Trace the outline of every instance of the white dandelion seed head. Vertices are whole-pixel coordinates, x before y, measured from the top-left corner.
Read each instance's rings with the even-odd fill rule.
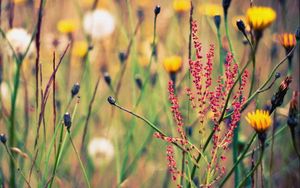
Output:
[[[114,156],[114,147],[110,140],[106,140],[108,139],[97,137],[99,138],[94,138],[89,142],[88,147],[88,153],[93,160],[93,162],[97,165],[101,165],[109,163],[113,158]]]
[[[11,30],[7,31],[6,36],[7,39],[11,45],[14,50],[16,54],[23,54],[26,52],[27,48],[30,43],[31,39],[31,36],[25,29],[21,28],[12,28]],[[31,45],[28,52],[28,55],[30,55],[33,53],[34,49],[33,50],[33,45]],[[12,54],[11,48],[8,46],[7,46],[9,53]]]
[[[102,9],[97,9],[91,12],[87,12],[84,16],[83,23],[83,28],[86,34],[90,35],[93,39],[101,39],[106,37],[110,35],[115,29],[115,20],[111,13],[106,10]]]

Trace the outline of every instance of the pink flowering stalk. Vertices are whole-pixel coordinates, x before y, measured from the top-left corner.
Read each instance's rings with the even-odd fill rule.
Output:
[[[195,50],[195,59],[189,59],[189,63],[190,73],[192,77],[193,87],[185,89],[192,107],[198,115],[198,119],[201,126],[205,126],[208,112],[213,114],[212,118],[214,134],[212,138],[212,148],[209,156],[205,156],[207,160],[206,177],[205,185],[210,186],[213,184],[225,174],[225,169],[220,162],[226,160],[225,156],[222,155],[228,148],[232,141],[234,131],[240,119],[242,107],[245,101],[243,94],[248,77],[248,73],[246,70],[242,75],[239,87],[232,96],[228,105],[233,112],[229,124],[218,122],[221,118],[222,114],[228,103],[227,99],[234,84],[238,78],[238,65],[233,62],[233,57],[231,53],[228,53],[226,57],[224,75],[219,75],[214,84],[212,80],[214,52],[215,47],[211,44],[208,52],[206,55],[206,61],[203,60],[202,51],[202,46],[197,35],[197,25],[195,21],[192,22],[192,37]],[[200,151],[193,145],[189,142],[184,130],[183,116],[179,109],[179,102],[174,91],[174,85],[172,81],[169,81],[168,88],[172,114],[177,127],[178,137],[169,137],[156,132],[154,137],[162,139],[170,143],[177,143],[188,152],[192,155],[192,161],[196,158],[191,154],[193,150]],[[169,171],[174,181],[176,180],[178,175],[182,175],[176,166],[173,147],[170,144],[167,148],[167,158]]]

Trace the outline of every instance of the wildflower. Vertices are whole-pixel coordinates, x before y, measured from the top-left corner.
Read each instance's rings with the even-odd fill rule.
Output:
[[[261,6],[262,7],[256,6],[252,6],[254,7],[249,8],[246,13],[246,18],[251,28],[252,28],[256,31],[262,31],[273,23],[276,18],[276,13],[273,9],[269,7],[265,7]]]
[[[13,0],[14,4],[16,5],[20,5],[24,4],[27,0]]]
[[[6,144],[7,140],[7,138],[5,134],[1,133],[0,136],[0,141],[4,144]]]
[[[26,51],[31,40],[31,36],[30,35],[25,29],[21,28],[13,28],[6,33],[6,37],[9,42],[11,45],[14,51],[17,55],[21,55],[25,54]],[[28,55],[32,54],[34,50],[32,44],[29,48]],[[11,49],[8,50],[11,52]]]
[[[173,3],[173,8],[175,11],[176,12],[180,14],[185,12],[188,11],[189,11],[191,5],[189,0],[174,0]]]
[[[85,41],[76,41],[73,45],[73,49],[72,47],[73,53],[74,55],[81,58],[85,57],[89,49],[88,43]]]
[[[74,32],[77,28],[77,24],[75,20],[73,19],[64,19],[60,20],[57,24],[57,30],[62,33],[65,34],[69,34]]]
[[[269,112],[264,110],[256,110],[255,112],[249,113],[248,113],[246,118],[247,122],[251,125],[251,127],[255,129],[255,131],[259,133],[263,133],[267,131],[267,130],[271,125],[272,121]]]
[[[113,33],[113,32],[115,29],[115,21],[111,13],[106,10],[102,9],[96,9],[95,11],[89,12],[84,15],[83,22],[83,28],[86,34],[90,35],[92,39],[101,39],[106,37]]]
[[[222,7],[218,4],[207,3],[205,4],[201,4],[198,9],[198,11],[201,12],[199,13],[207,16],[211,16],[220,15],[222,14]]]
[[[182,65],[182,58],[179,56],[173,55],[175,56],[171,56],[164,59],[163,64],[163,65],[165,69],[168,73],[176,73],[181,69]]]
[[[71,116],[67,111],[64,115],[64,119],[63,117],[64,121],[64,124],[69,132],[72,123]]]
[[[289,53],[293,48],[294,47],[296,46],[296,39],[295,34],[289,33],[284,33],[279,35],[278,36],[278,40],[280,44],[284,47],[287,53]]]
[[[78,94],[80,89],[80,84],[79,83],[75,83],[72,88],[71,91],[72,98]]]
[[[110,140],[104,138],[96,137],[91,140],[88,145],[88,153],[96,165],[101,165],[109,163],[113,158],[114,156],[114,147]]]
[[[160,13],[161,9],[160,5],[156,5],[155,10],[154,8],[154,12],[156,16]]]

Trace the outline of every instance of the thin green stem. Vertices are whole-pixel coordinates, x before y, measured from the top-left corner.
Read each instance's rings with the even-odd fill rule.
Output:
[[[77,150],[74,144],[69,130],[67,131],[68,133],[68,135],[73,148],[79,162],[83,173],[84,175],[85,180],[88,188],[89,188],[91,187],[89,181],[87,174],[81,159]]]
[[[221,182],[219,186],[220,188],[223,187],[226,182],[234,171],[237,166],[242,160],[246,154],[254,140],[257,134],[256,132],[255,135],[254,133],[250,140],[246,146],[246,147],[243,152],[238,158],[237,160],[232,167],[228,172],[224,179]]]
[[[238,186],[238,188],[243,187],[245,183],[246,183],[248,178],[253,174],[260,164],[263,158],[264,150],[264,143],[261,148],[261,151],[260,156],[257,163],[256,164],[246,176],[240,183]]]
[[[9,120],[10,118],[9,137],[9,145],[11,146],[15,146],[15,130],[16,130],[15,126],[15,122],[16,104],[17,96],[19,85],[20,80],[21,62],[19,62],[19,59],[16,59],[16,67],[17,65],[16,72],[14,78],[14,90],[12,94],[11,101],[11,112]],[[15,176],[15,165],[11,157],[10,164],[10,187],[16,187]]]
[[[223,50],[222,46],[221,37],[220,29],[218,27],[217,30],[217,36],[219,48],[219,64],[220,74],[223,75],[224,73],[224,61]]]
[[[16,166],[17,166],[17,162],[15,158],[11,152],[10,151],[7,145],[5,143],[4,145],[6,150],[11,160],[15,165]],[[18,166],[18,171],[19,171],[22,177],[26,183],[29,188],[31,188],[31,186],[29,182],[27,180],[22,170],[22,168],[21,170]]]

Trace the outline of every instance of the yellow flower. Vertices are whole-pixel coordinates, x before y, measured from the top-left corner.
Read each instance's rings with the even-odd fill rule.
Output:
[[[238,30],[239,30],[237,26],[237,20],[242,20],[244,23],[246,27],[246,29],[245,27],[246,31],[250,31],[250,27],[247,23],[246,17],[242,15],[237,15],[236,17],[235,15],[232,19],[232,23],[235,29]]]
[[[57,25],[57,30],[62,33],[66,34],[74,32],[77,28],[77,24],[75,20],[71,19],[63,19],[59,21]]]
[[[249,8],[246,13],[247,22],[254,30],[261,31],[263,30],[272,24],[276,18],[276,13],[272,8],[268,7],[261,7],[255,6],[250,8]]]
[[[278,40],[281,45],[288,51],[292,49],[295,45],[296,47],[296,39],[295,34],[289,33],[284,33],[279,35],[278,36]]]
[[[198,10],[200,13],[201,14],[208,16],[222,15],[223,11],[223,10],[222,6],[218,4],[206,3],[207,4],[203,4],[199,6]]]
[[[174,0],[173,3],[173,9],[178,13],[183,13],[190,10],[190,1],[188,0]]]
[[[13,1],[15,5],[19,5],[23,4],[28,0],[13,0]]]
[[[247,115],[246,119],[249,124],[256,130],[256,132],[260,133],[264,133],[271,125],[272,121],[268,111],[262,110],[256,110],[255,112],[249,113]]]
[[[163,62],[163,65],[166,71],[170,73],[175,73],[179,71],[181,69],[182,65],[182,60],[180,56],[172,56],[165,58]]]
[[[73,49],[73,53],[74,55],[82,58],[83,57],[87,54],[88,50],[88,43],[85,41],[76,41],[74,44]]]

